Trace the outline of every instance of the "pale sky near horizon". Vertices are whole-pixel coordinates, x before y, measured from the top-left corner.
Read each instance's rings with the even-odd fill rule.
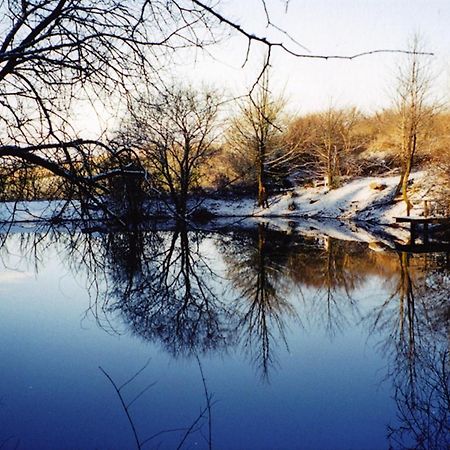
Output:
[[[424,50],[435,53],[435,57],[422,57],[432,62],[440,97],[450,92],[450,34],[447,29],[450,25],[450,1],[436,0],[317,0],[313,1],[291,0],[285,13],[285,0],[266,0],[273,22],[287,32],[313,54],[340,55],[350,55],[370,50],[385,49],[407,49],[413,33],[419,33],[424,39]],[[393,54],[368,55],[351,61],[300,59],[289,55],[277,49],[274,53],[272,75],[274,90],[279,91],[283,90],[292,110],[301,113],[327,108],[331,104],[335,106],[356,106],[368,112],[390,105],[398,67],[405,59],[401,55]],[[198,51],[196,64],[183,64],[179,69],[184,79],[189,77],[196,82],[200,81],[225,88],[235,95],[245,92],[254,80],[260,66],[264,52],[262,46],[254,45],[252,56],[248,64],[242,70],[246,49],[246,40],[235,35],[220,45],[208,49],[217,58],[213,60]],[[220,11],[227,17],[231,17],[248,31],[275,41],[283,40],[291,49],[304,53],[308,52],[288,40],[280,33],[267,28],[261,0],[228,0],[220,3]]]
[[[290,0],[286,13],[285,8],[286,0],[266,0],[272,21],[309,50],[308,51],[291,42],[281,33],[267,27],[262,0],[221,0],[217,9],[226,17],[231,19],[251,33],[266,37],[275,42],[283,41],[291,49],[303,53],[330,55],[351,55],[366,51],[382,49],[406,49],[414,33],[419,33],[424,39],[424,50],[433,52],[436,56],[423,58],[423,62],[430,61],[435,73],[435,86],[440,102],[450,96],[450,0]],[[364,56],[351,61],[341,60],[316,60],[291,56],[279,49],[273,49],[271,83],[273,92],[277,95],[283,92],[289,111],[299,114],[326,109],[330,106],[339,107],[355,106],[365,112],[373,112],[392,105],[399,64],[405,63],[405,56],[397,54],[380,54]],[[263,45],[253,44],[248,63],[243,67],[248,42],[236,32],[218,44],[202,49],[178,52],[178,64],[169,67],[168,75],[176,82],[216,88],[230,98],[245,94],[253,84],[260,70],[265,50]],[[116,127],[118,116],[117,111],[107,111],[101,105],[94,116],[81,107],[76,123],[79,129],[95,133],[104,126],[111,131]]]

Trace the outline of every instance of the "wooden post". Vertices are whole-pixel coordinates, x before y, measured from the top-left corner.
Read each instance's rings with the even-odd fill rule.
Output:
[[[429,242],[429,236],[428,227],[428,223],[424,223],[423,226],[423,242],[424,244],[428,244]]]
[[[428,200],[424,200],[424,217],[428,217],[429,215],[429,209]]]
[[[411,222],[410,229],[410,244],[413,245],[415,244],[416,234],[417,234],[416,225],[414,222]]]

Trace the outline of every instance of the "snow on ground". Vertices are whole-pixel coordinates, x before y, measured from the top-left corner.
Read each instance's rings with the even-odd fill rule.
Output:
[[[391,204],[390,200],[399,181],[399,176],[389,177],[368,177],[355,179],[336,189],[330,190],[324,187],[310,188],[298,188],[291,192],[275,197],[271,200],[269,208],[256,210],[256,216],[283,216],[321,218],[329,218],[364,221],[369,221],[381,224],[391,224],[395,222],[395,217],[407,215],[404,202],[398,202]],[[423,182],[425,176],[425,172],[417,172],[411,176],[413,185]],[[420,194],[412,197],[413,203],[415,199],[418,207]]]
[[[402,216],[406,214],[404,202],[399,202],[392,204],[388,202],[399,180],[398,176],[391,177],[370,177],[355,179],[334,190],[330,190],[324,187],[308,188],[299,187],[292,191],[270,198],[269,208],[263,209],[257,207],[255,200],[250,198],[226,199],[207,199],[200,205],[209,212],[219,217],[278,217],[327,218],[358,221],[368,221],[381,224],[393,224],[395,216]],[[31,221],[41,219],[49,219],[64,206],[64,213],[61,218],[71,218],[77,205],[68,205],[63,201],[32,201],[34,202],[0,203],[0,221],[8,221],[13,214],[15,221]],[[418,185],[411,198],[418,206],[426,178],[424,172],[417,172],[411,176],[413,187]],[[161,216],[170,215],[170,209],[159,203],[148,207],[149,211]],[[421,210],[417,209],[416,214],[420,214]]]
[[[283,194],[272,197],[269,202],[269,207],[264,209],[256,207],[255,201],[250,199],[230,200],[207,200],[203,206],[218,217],[236,217],[249,216],[254,221],[268,223],[271,227],[287,231],[293,228],[304,233],[314,234],[318,230],[327,235],[340,239],[349,239],[370,242],[378,241],[387,244],[389,240],[382,237],[388,237],[406,241],[409,236],[408,226],[397,226],[394,218],[407,215],[404,201],[392,202],[393,193],[399,181],[399,175],[384,177],[367,177],[355,179],[336,189],[330,190],[324,187],[307,188],[299,187]],[[423,201],[432,186],[432,177],[427,177],[425,172],[415,172],[410,178],[411,199],[415,205],[411,215],[422,215]]]
[[[215,199],[209,198],[201,201],[201,206],[216,217],[210,226],[216,224],[225,227],[240,222],[245,218],[244,222],[250,226],[255,223],[268,223],[270,227],[288,232],[299,232],[312,235],[323,234],[340,239],[348,239],[369,242],[381,242],[388,246],[394,237],[405,242],[409,235],[408,226],[398,227],[395,223],[395,217],[406,215],[404,202],[392,203],[390,200],[399,181],[399,176],[369,177],[355,179],[334,190],[330,190],[324,187],[306,188],[299,187],[289,192],[272,197],[269,202],[269,208],[263,209],[257,207],[254,199],[246,198]],[[6,203],[0,204],[0,221],[9,221],[14,213],[15,222],[30,222],[42,219],[51,219],[57,211],[63,210],[62,219],[72,218],[77,205],[67,204],[63,201],[36,201],[32,202]],[[436,180],[422,172],[417,172],[411,176],[411,199],[415,205],[411,215],[419,215],[423,213],[421,209],[423,202]],[[170,208],[160,202],[154,202],[148,206],[148,212],[162,218],[170,215]],[[191,206],[198,203],[194,198]]]
[[[392,225],[395,221],[395,217],[407,215],[404,201],[390,202],[399,180],[399,175],[387,177],[367,177],[355,179],[336,189],[330,190],[324,187],[308,188],[299,187],[291,191],[272,197],[269,202],[269,207],[264,209],[257,207],[254,199],[208,199],[201,205],[208,211],[219,217],[242,217],[247,216],[273,218],[279,217],[286,218],[312,218],[323,219],[328,218],[346,220],[372,222],[377,224]],[[411,175],[411,199],[415,205],[411,215],[422,215],[422,199],[426,197],[426,193],[429,189],[429,181],[426,176],[425,172],[417,172]]]
[[[65,219],[69,219],[73,217],[74,211],[73,205],[69,204],[65,201],[61,200],[53,201],[38,201],[16,202],[8,202],[0,203],[0,222],[5,222],[13,220],[15,222],[30,222],[42,220],[49,220],[57,214],[62,211],[61,218]]]
[[[207,199],[201,205],[208,211],[219,217],[228,217],[232,218],[239,217],[247,217],[256,215],[259,209],[256,205],[255,200],[250,198],[240,198],[236,199]]]

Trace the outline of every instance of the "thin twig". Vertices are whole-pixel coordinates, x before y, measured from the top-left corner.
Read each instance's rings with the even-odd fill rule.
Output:
[[[211,403],[211,397],[208,391],[208,390],[201,362],[197,354],[196,357],[199,368],[201,375],[206,401],[206,406],[208,413],[208,446],[209,450],[212,450],[212,426]]]
[[[148,360],[142,368],[137,372],[128,380],[121,385],[118,389],[121,390],[139,376],[148,366],[151,360],[151,358],[148,359]]]
[[[188,437],[193,431],[195,427],[198,423],[204,416],[205,412],[207,411],[207,407],[206,407],[202,410],[201,410],[198,416],[187,430],[176,450],[180,450],[184,444],[184,443]]]
[[[179,431],[185,431],[188,429],[184,428],[175,428],[173,429],[169,429],[160,431],[147,438],[141,442],[141,447],[142,447],[150,441],[161,435]]]
[[[132,419],[130,415],[126,404],[120,391],[120,387],[119,389],[116,384],[109,374],[100,366],[98,367],[101,371],[107,378],[113,386],[118,396],[128,420],[133,433],[137,448],[139,450],[142,448],[139,439],[138,434]]]
[[[426,56],[434,56],[434,53],[430,52],[417,52],[400,49],[380,49],[365,51],[350,55],[334,55],[312,54],[296,52],[281,42],[273,42],[268,38],[253,34],[247,31],[240,25],[227,18],[223,15],[219,13],[213,8],[198,0],[192,0],[193,3],[202,8],[221,22],[227,25],[238,32],[249,40],[259,42],[269,47],[269,48],[276,47],[280,48],[287,53],[293,56],[300,58],[322,59],[324,60],[335,59],[352,60],[363,56],[381,53],[414,54]]]
[[[156,382],[152,382],[154,383],[151,383],[147,386],[136,396],[127,404],[127,408],[128,408],[137,400],[146,392],[152,387],[155,386]]]

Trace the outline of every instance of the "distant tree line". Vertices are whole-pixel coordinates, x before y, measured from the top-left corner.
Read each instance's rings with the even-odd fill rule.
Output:
[[[408,176],[415,162],[436,157],[435,165],[448,175],[447,114],[437,111],[428,98],[429,79],[422,67],[417,45],[411,46],[410,59],[399,79],[398,104],[394,109],[367,118],[355,109],[341,110],[330,108],[326,112],[299,117],[286,115],[285,101],[273,92],[269,78],[271,49],[275,46],[289,52],[283,44],[277,44],[248,32],[222,14],[219,1],[215,7],[198,0],[185,1],[139,0],[130,5],[120,0],[79,1],[75,0],[26,0],[19,2],[0,2],[0,200],[62,199],[79,201],[83,212],[94,208],[117,218],[138,214],[140,202],[151,196],[166,198],[176,216],[183,218],[193,213],[187,201],[194,193],[229,191],[254,195],[259,206],[266,208],[270,194],[293,184],[321,179],[331,188],[338,186],[342,177],[376,172],[385,167],[401,167],[399,190],[407,204]],[[193,46],[201,48],[215,42],[220,24],[238,33],[251,44],[255,42],[265,46],[267,54],[256,82],[247,95],[232,105],[215,92],[167,82],[163,75],[179,49]],[[83,101],[93,104],[114,105],[124,118],[117,130],[90,140],[75,127],[75,111]],[[294,56],[329,58],[325,55],[302,55],[289,51]]]
[[[99,194],[107,193],[112,199],[134,201],[140,197],[167,197],[177,215],[184,217],[192,212],[187,209],[187,200],[192,194],[207,195],[253,195],[260,207],[266,207],[269,195],[297,185],[325,185],[330,189],[337,188],[347,177],[378,175],[388,173],[402,175],[399,186],[400,195],[412,167],[433,167],[447,180],[450,176],[450,112],[426,109],[420,113],[427,119],[416,129],[414,138],[407,137],[408,127],[404,122],[410,119],[402,108],[391,108],[370,115],[364,114],[356,108],[343,109],[331,107],[323,111],[302,115],[289,115],[285,112],[283,99],[273,95],[263,79],[253,96],[238,101],[231,116],[224,118],[222,97],[212,90],[198,90],[184,86],[175,86],[163,92],[155,91],[137,99],[131,106],[110,144],[111,152],[94,154],[76,164],[84,171],[88,165],[92,180],[96,180]],[[45,168],[27,163],[6,162],[0,169],[1,173],[0,195],[2,200],[27,200],[83,197],[83,192],[78,191],[64,178]],[[122,177],[109,177],[113,168],[117,171],[117,160],[121,165]]]

